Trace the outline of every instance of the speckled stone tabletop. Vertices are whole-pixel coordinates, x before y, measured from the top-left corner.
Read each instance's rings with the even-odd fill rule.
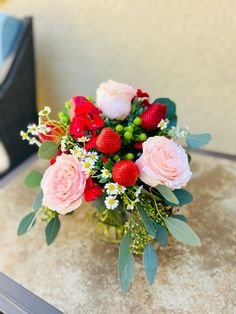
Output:
[[[31,210],[31,205],[35,191],[26,189],[23,183],[25,172],[20,175],[0,191],[0,237],[1,241],[0,260],[0,270],[18,282],[62,311],[69,314],[78,313],[130,313],[134,314],[151,313],[215,313],[236,313],[236,162],[193,154],[192,168],[194,175],[188,189],[195,197],[193,203],[183,208],[182,212],[188,216],[189,222],[202,239],[202,247],[196,248],[185,246],[173,240],[170,245],[159,250],[159,269],[155,283],[151,286],[147,285],[141,261],[137,258],[135,276],[129,293],[124,296],[119,287],[117,269],[117,260],[118,250],[116,246],[100,241],[95,231],[95,227],[88,214],[89,209],[85,204],[74,215],[63,217],[61,231],[54,244],[48,247],[44,240],[44,224],[39,224],[26,235],[22,237],[17,237],[16,232],[19,220]],[[37,163],[29,168],[43,167]]]

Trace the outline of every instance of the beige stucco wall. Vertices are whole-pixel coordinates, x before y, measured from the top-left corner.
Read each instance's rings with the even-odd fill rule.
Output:
[[[59,108],[67,98],[74,94],[94,95],[99,82],[112,78],[149,90],[153,96],[168,96],[176,101],[181,123],[189,125],[193,132],[210,131],[214,138],[209,148],[236,154],[236,133],[235,129],[236,105],[236,1],[224,0],[86,0],[6,0],[1,2],[0,9],[20,17],[27,15],[34,15],[37,62],[38,96],[39,105],[48,104]]]

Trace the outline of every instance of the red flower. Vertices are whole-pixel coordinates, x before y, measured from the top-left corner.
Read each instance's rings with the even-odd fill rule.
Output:
[[[102,118],[100,116],[101,111],[96,107],[89,101],[84,97],[80,96],[74,96],[70,101],[71,106],[70,113],[70,118],[71,122],[69,132],[70,135],[76,135],[78,132],[91,130],[95,130],[104,126],[104,122]]]
[[[101,159],[104,165],[108,160],[108,158],[104,156],[102,156]]]
[[[45,122],[41,123],[46,126],[45,127],[51,130],[44,133],[38,132],[38,136],[41,142],[44,142],[48,140],[57,143],[59,143],[62,137],[65,133],[65,129],[59,123],[55,121],[52,122]]]
[[[134,145],[135,148],[138,149],[142,149],[143,142],[139,141],[140,142],[136,142]]]
[[[137,89],[136,97],[142,98],[145,97],[149,97],[149,94],[148,93],[141,90],[142,89]]]
[[[98,198],[102,195],[103,189],[103,188],[98,185],[94,183],[91,177],[89,177],[86,182],[86,185],[84,193],[84,198],[86,202],[89,202]]]
[[[85,149],[88,151],[90,151],[88,150],[96,147],[96,144],[97,136],[92,136],[89,141],[89,143],[88,141],[85,145]]]
[[[58,151],[54,158],[53,157],[50,161],[50,165],[53,165],[56,161],[57,157],[62,155],[62,152],[60,151]]]

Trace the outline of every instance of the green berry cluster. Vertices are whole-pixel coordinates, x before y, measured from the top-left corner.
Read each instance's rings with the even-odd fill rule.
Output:
[[[131,252],[135,254],[143,254],[145,248],[149,241],[153,239],[152,238],[148,232],[146,230],[141,220],[130,220],[130,222],[127,222],[125,225],[125,230],[127,230],[129,229],[131,233],[131,239],[132,239],[130,247]]]

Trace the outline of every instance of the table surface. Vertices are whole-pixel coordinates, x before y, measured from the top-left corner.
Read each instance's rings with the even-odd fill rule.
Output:
[[[0,191],[0,237],[1,241],[0,260],[0,270],[33,292],[65,313],[116,313],[214,313],[236,313],[236,169],[236,162],[193,154],[192,164],[193,178],[188,188],[194,195],[194,202],[182,208],[182,212],[188,216],[189,222],[199,235],[202,241],[202,247],[196,248],[183,245],[173,240],[167,247],[159,249],[159,265],[158,274],[154,284],[150,287],[146,282],[141,260],[137,258],[135,276],[129,293],[125,295],[120,291],[117,272],[117,260],[118,250],[116,246],[101,241],[97,236],[94,225],[88,215],[89,207],[83,204],[73,216],[63,217],[60,233],[53,245],[48,247],[44,240],[44,224],[40,223],[26,235],[22,237],[17,237],[16,232],[20,218],[30,211],[35,191],[27,189],[23,183],[26,172],[21,174]],[[38,162],[29,168],[44,168],[42,164]]]

